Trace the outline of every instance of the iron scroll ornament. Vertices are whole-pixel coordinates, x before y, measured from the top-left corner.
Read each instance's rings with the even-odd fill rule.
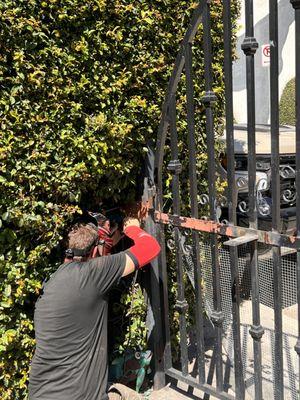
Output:
[[[257,181],[256,188],[256,204],[258,212],[261,216],[267,216],[271,215],[271,206],[270,202],[268,198],[264,196],[264,192],[268,189],[268,181],[264,178],[262,178]],[[228,201],[225,195],[221,195],[215,202],[215,206],[217,221],[226,224],[229,222],[225,219],[221,220],[220,219],[222,215],[222,209],[228,206]],[[248,180],[244,177],[239,177],[236,181],[237,193],[248,188]],[[244,199],[238,201],[237,207],[240,212],[246,215],[249,211],[248,201]],[[292,202],[295,197],[295,193],[292,189],[288,189],[283,192],[282,197],[285,202]],[[198,203],[200,208],[209,204],[209,195],[205,193],[200,195]],[[202,216],[201,219],[208,219],[208,216]]]

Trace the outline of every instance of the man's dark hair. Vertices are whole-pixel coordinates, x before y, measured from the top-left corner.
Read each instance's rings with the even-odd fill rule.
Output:
[[[96,226],[92,224],[76,224],[71,230],[68,235],[68,239],[67,244],[68,250],[72,250],[74,257],[81,257],[89,254],[93,246],[97,245],[98,241],[98,234]]]

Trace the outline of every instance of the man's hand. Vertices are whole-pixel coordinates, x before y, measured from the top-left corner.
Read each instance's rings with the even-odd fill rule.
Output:
[[[123,222],[123,229],[125,230],[127,227],[132,226],[136,226],[140,227],[140,223],[138,219],[133,217],[126,217]]]

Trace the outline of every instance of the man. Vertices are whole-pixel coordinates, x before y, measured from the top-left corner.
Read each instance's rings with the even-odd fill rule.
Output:
[[[107,320],[108,294],[110,290],[120,279],[147,264],[159,254],[160,247],[156,240],[140,228],[137,219],[128,219],[124,224],[124,234],[134,241],[134,245],[126,251],[113,255],[98,257],[98,248],[99,238],[97,228],[91,224],[83,225],[77,225],[69,234],[65,261],[44,285],[42,294],[37,301],[35,309],[35,317],[36,349],[31,367],[29,389],[29,400],[107,400]]]
[[[99,239],[99,243],[98,247],[99,253],[100,256],[105,255],[109,255],[111,252],[114,242],[113,237],[112,239],[113,233],[117,233],[111,229],[110,220],[104,215],[100,213],[90,213],[90,215],[97,223]],[[114,227],[117,228],[117,225]]]

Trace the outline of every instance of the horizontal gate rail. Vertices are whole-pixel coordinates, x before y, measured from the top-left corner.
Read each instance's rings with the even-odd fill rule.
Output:
[[[207,233],[215,233],[219,235],[231,237],[239,237],[247,235],[257,235],[257,241],[265,244],[290,248],[295,249],[300,249],[300,236],[287,235],[276,232],[259,230],[260,229],[249,228],[238,226],[224,224],[210,220],[198,219],[187,217],[167,214],[155,210],[154,215],[155,222],[163,224],[169,224],[175,227],[179,227]]]
[[[203,391],[207,394],[211,395],[219,399],[224,400],[235,400],[237,399],[233,396],[223,391],[217,391],[213,386],[206,384],[199,384],[199,382],[197,379],[190,376],[185,376],[178,370],[174,368],[169,369],[164,372],[170,377],[178,380],[198,389]]]

